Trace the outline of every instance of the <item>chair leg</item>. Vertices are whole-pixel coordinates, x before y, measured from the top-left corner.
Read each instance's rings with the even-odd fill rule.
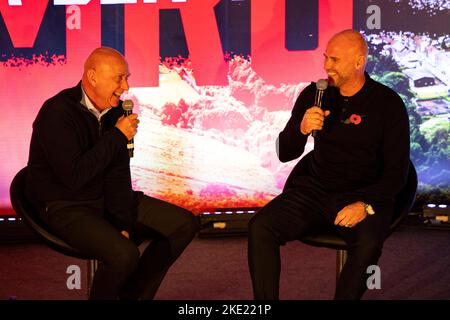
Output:
[[[95,259],[90,259],[88,260],[87,277],[87,284],[88,294],[89,296],[92,287],[92,283],[94,278],[95,273],[98,267],[98,261]]]
[[[345,250],[337,250],[337,258],[336,263],[337,261],[336,270],[336,283],[337,285],[340,275],[340,274],[346,262],[347,258],[347,251]]]

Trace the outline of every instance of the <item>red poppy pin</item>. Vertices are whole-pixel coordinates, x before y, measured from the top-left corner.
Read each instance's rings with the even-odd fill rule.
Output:
[[[342,122],[345,124],[350,124],[359,125],[361,122],[363,117],[365,117],[365,115],[352,114],[349,118]]]

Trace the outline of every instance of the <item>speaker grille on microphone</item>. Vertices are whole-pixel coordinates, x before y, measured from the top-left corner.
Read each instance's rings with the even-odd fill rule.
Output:
[[[316,82],[316,88],[319,90],[325,90],[328,86],[328,81],[325,79],[321,79]]]
[[[132,111],[134,104],[132,100],[124,100],[122,104],[122,108],[126,111]]]

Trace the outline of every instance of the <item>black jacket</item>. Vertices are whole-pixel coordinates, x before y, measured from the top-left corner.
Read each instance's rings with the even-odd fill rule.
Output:
[[[129,231],[136,218],[136,205],[131,185],[131,179],[128,153],[126,147],[127,139],[121,131],[115,127],[116,120],[124,113],[121,104],[117,107],[113,108],[101,118],[101,122],[84,106],[80,102],[82,98],[81,81],[77,86],[62,91],[45,102],[34,121],[28,163],[27,194],[37,205],[45,205],[46,201],[60,200],[77,201],[104,198],[106,217],[119,229]]]

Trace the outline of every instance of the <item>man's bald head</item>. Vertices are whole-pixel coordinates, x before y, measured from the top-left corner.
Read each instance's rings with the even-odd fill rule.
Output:
[[[94,50],[85,61],[82,82],[83,88],[91,101],[95,105],[98,110],[103,110],[108,108],[118,106],[120,95],[129,88],[127,80],[129,75],[127,62],[121,53],[112,48],[105,47],[101,47]]]
[[[85,62],[84,67],[84,74],[90,69],[94,69],[98,67],[103,64],[108,64],[116,62],[121,62],[125,63],[125,59],[120,52],[112,48],[106,47],[99,47],[92,52],[88,57]]]
[[[357,30],[348,29],[340,32],[334,35],[329,41],[329,43],[335,42],[339,42],[343,43],[348,46],[349,50],[352,50],[354,54],[361,55],[367,59],[368,51],[368,46],[363,36]]]

